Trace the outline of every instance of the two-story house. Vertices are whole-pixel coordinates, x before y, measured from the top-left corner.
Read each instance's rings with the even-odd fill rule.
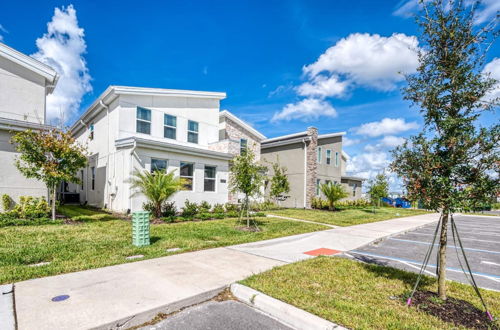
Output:
[[[70,189],[80,193],[80,202],[121,212],[139,211],[145,201],[144,195],[134,193],[130,181],[134,172],[148,170],[174,171],[186,182],[185,189],[175,194],[172,200],[176,202],[177,207],[182,207],[186,199],[196,202],[207,201],[212,204],[217,203],[227,203],[229,194],[229,162],[240,149],[251,146],[260,151],[260,145],[253,145],[265,137],[227,111],[220,112],[220,101],[226,97],[226,93],[115,86],[110,86],[83,114],[70,129],[72,133],[80,143],[87,144],[90,155],[88,167],[81,170],[82,185]],[[233,121],[239,125],[241,131],[236,136],[231,132],[229,121]]]
[[[7,194],[16,202],[19,196],[26,195],[48,197],[48,191],[45,185],[37,180],[25,178],[15,167],[15,161],[17,154],[14,147],[10,142],[12,136],[17,132],[29,129],[36,130],[51,128],[46,124],[46,96],[54,91],[58,78],[56,71],[50,67],[1,43],[0,44],[0,167],[0,195]]]
[[[349,157],[342,149],[342,138],[346,133],[342,132],[319,135],[317,129],[310,126],[306,131],[288,135],[263,140],[261,144],[261,162],[268,167],[272,176],[272,163],[278,162],[282,166],[286,167],[290,186],[290,191],[287,198],[280,204],[285,207],[310,208],[312,197],[323,197],[320,188],[321,184],[329,182],[342,184],[350,195],[346,199],[356,199],[361,198],[361,187],[364,179],[346,175],[346,163]]]

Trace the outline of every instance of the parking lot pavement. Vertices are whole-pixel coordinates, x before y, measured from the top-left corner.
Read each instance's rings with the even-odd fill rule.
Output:
[[[186,309],[154,325],[141,328],[141,330],[166,330],[170,329],[181,330],[198,330],[213,329],[236,330],[262,330],[266,329],[281,330],[293,330],[278,321],[242,303],[230,300],[219,302],[211,301],[195,306]]]
[[[482,288],[500,291],[500,217],[490,216],[470,216],[460,215],[454,217],[466,254],[477,284]],[[418,229],[349,251],[345,255],[351,258],[414,272],[419,272],[421,266],[426,253],[432,242],[434,232],[437,224],[430,224]],[[448,231],[447,266],[447,275],[449,279],[465,283],[470,283],[462,270],[457,254],[459,254],[464,268],[466,267],[462,257],[460,248],[453,243],[451,229],[449,225]],[[425,272],[428,275],[435,276],[438,244],[437,238],[431,258]]]

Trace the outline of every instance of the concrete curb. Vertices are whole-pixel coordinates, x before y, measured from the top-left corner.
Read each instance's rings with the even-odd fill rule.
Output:
[[[16,328],[15,314],[14,305],[14,288],[13,284],[9,284],[5,285],[0,285],[0,329],[5,330],[15,330]]]
[[[336,329],[340,330],[345,328],[298,308],[271,297],[251,288],[240,284],[233,283],[230,288],[233,295],[239,300],[267,314],[281,322],[295,329],[308,330],[308,329],[315,330],[322,329],[326,330],[332,329]]]
[[[160,313],[169,314],[180,310],[209,300],[215,297],[228,287],[224,286],[219,288],[201,293],[191,297],[178,301],[150,310],[141,312],[119,320],[92,328],[92,330],[119,330],[139,326],[152,320]],[[0,329],[4,329],[0,327]]]

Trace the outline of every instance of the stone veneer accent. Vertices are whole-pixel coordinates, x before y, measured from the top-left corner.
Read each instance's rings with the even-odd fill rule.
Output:
[[[318,133],[317,128],[313,127],[309,127],[307,130],[307,135],[311,137],[310,141],[307,143],[306,158],[307,171],[306,180],[306,208],[311,208],[311,203],[312,199],[316,196],[316,189],[317,167],[317,153],[318,137]]]

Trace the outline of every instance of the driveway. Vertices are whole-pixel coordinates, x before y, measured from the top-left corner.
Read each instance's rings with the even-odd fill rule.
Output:
[[[458,230],[469,262],[477,284],[482,288],[500,290],[500,217],[488,216],[471,216],[459,215],[455,217]],[[400,235],[394,236],[374,244],[370,244],[350,251],[346,255],[358,260],[403,269],[408,271],[419,272],[422,262],[429,247],[432,242],[436,224],[430,224],[421,228]],[[455,246],[451,234],[450,225],[448,229],[449,237],[447,251],[447,275],[449,279],[465,283],[470,283],[461,268],[457,253],[462,261],[462,266],[466,267],[461,256],[461,251],[459,247]],[[426,270],[427,275],[435,276],[436,270],[436,260],[437,242]]]

